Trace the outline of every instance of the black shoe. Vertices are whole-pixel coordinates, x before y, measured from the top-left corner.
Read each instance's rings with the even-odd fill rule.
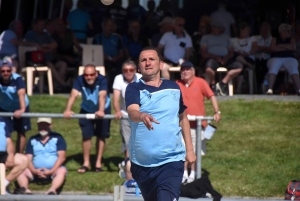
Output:
[[[219,93],[223,96],[227,96],[228,94],[228,88],[227,84],[223,84],[222,82],[218,82],[216,85],[216,87]]]
[[[212,84],[214,85],[210,85],[210,87],[216,97],[218,94],[218,92],[216,88],[216,84]]]

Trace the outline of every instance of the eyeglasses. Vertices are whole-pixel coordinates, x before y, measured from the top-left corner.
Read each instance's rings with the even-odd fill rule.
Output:
[[[136,70],[134,69],[123,69],[124,74],[125,73],[129,73],[128,72],[132,73]]]
[[[96,73],[88,74],[86,74],[85,72],[84,77],[92,77],[96,75]]]
[[[1,70],[1,73],[6,73],[4,72],[8,73],[11,73],[12,70]]]

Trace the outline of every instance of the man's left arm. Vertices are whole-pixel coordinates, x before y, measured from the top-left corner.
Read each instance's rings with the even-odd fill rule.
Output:
[[[216,97],[215,96],[211,96],[209,100],[210,100],[211,103],[215,113],[214,116],[214,121],[217,122],[221,119],[221,116],[219,112],[219,109]]]
[[[21,88],[17,91],[20,107],[20,109],[15,111],[14,113],[14,117],[18,118],[22,117],[21,116],[25,111],[26,110],[25,95],[26,91],[25,93],[25,88]]]
[[[196,160],[196,156],[193,150],[193,148],[191,136],[190,129],[190,125],[189,121],[185,112],[182,112],[179,116],[180,121],[180,125],[182,129],[182,133],[185,144],[186,150],[186,160],[190,163],[194,163]]]
[[[58,157],[53,167],[49,170],[44,170],[44,174],[48,176],[53,175],[58,168],[62,166],[66,159],[66,151],[64,150],[61,150],[57,151],[57,153]]]
[[[95,113],[98,117],[102,117],[106,114],[104,113],[106,101],[107,92],[106,90],[102,90],[98,92],[99,94],[98,93],[99,97],[99,110],[96,112]]]

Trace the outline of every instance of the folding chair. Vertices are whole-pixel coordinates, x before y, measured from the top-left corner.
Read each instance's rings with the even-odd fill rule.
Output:
[[[0,194],[3,195],[7,194],[6,193],[5,185],[5,181],[6,175],[5,174],[6,170],[5,165],[6,164],[0,163],[0,190],[1,188],[0,192],[1,190]]]
[[[34,71],[43,72],[47,72],[48,81],[49,93],[51,95],[53,95],[53,86],[52,73],[50,68],[46,66],[37,67],[31,66],[26,66],[25,61],[25,53],[29,51],[33,51],[37,49],[35,47],[25,46],[19,46],[18,52],[19,54],[19,64],[22,69],[21,71],[22,73],[26,73],[26,77],[27,93],[28,96],[31,96],[33,92],[33,85],[34,79],[33,75]],[[41,94],[43,92],[44,78],[43,74],[39,73],[39,90]]]

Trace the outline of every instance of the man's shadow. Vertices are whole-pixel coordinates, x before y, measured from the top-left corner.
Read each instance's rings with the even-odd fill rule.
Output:
[[[102,160],[102,168],[104,171],[111,172],[118,171],[118,164],[125,159],[119,156],[111,156],[109,157],[103,157]],[[78,163],[78,168],[83,164],[83,157],[82,153],[78,153],[73,155],[67,156],[65,163],[66,164],[71,161],[76,161],[74,162]],[[92,169],[93,171],[95,167],[96,156],[95,154],[91,154],[90,157],[91,164],[90,165]],[[75,170],[76,172],[77,170],[77,169]]]

